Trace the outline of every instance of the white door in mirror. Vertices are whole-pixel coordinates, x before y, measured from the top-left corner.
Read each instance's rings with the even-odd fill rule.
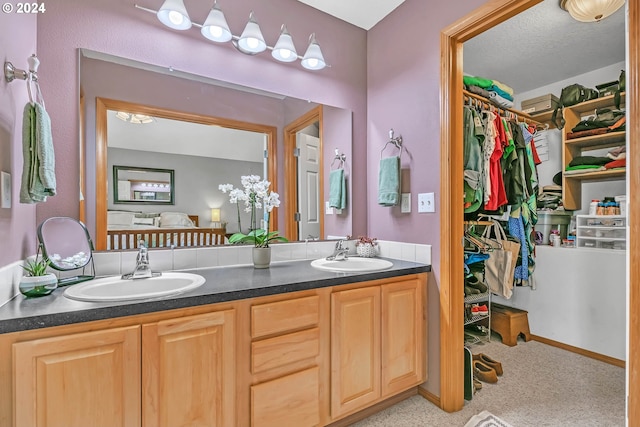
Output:
[[[108,277],[92,280],[67,288],[64,293],[65,297],[76,300],[94,302],[124,301],[172,296],[198,288],[205,283],[204,277],[196,274],[177,272],[165,272],[161,276],[143,279],[123,279],[119,276]]]

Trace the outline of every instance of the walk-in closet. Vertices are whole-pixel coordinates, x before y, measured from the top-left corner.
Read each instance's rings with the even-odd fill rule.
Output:
[[[546,0],[464,43],[464,159],[464,246],[465,342],[465,400],[482,399],[482,382],[500,385],[500,374],[494,378],[488,367],[498,374],[500,361],[483,352],[483,342],[496,340],[512,348],[532,339],[622,368],[626,367],[626,168],[625,95],[624,90],[625,50],[625,7],[597,23],[577,22],[553,0]],[[598,96],[556,109],[563,89],[574,84],[592,89]],[[592,124],[605,116],[613,122],[594,132]]]

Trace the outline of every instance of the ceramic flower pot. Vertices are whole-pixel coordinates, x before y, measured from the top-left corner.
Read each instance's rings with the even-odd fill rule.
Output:
[[[271,248],[269,247],[264,248],[258,247],[254,247],[252,252],[254,268],[264,269],[265,268],[269,268],[271,259]]]
[[[37,297],[51,294],[58,286],[58,280],[55,274],[50,273],[42,276],[23,276],[20,281],[19,285],[19,289],[22,294],[28,297]]]

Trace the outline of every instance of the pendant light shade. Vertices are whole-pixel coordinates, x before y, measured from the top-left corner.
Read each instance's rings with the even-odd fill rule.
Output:
[[[243,32],[238,41],[238,48],[244,53],[254,54],[262,52],[266,49],[266,44],[259,26],[256,20],[255,20],[253,11],[252,11],[248,22]]]
[[[575,19],[582,22],[597,22],[611,15],[625,4],[625,0],[561,0],[560,7],[565,10]]]
[[[206,38],[215,42],[226,42],[232,39],[232,35],[222,10],[218,6],[216,1],[201,29],[201,34]]]
[[[310,37],[309,45],[307,49],[301,62],[301,65],[305,68],[311,70],[319,70],[325,68],[326,64],[322,53],[320,47],[315,38],[315,32]]]
[[[281,33],[279,38],[275,46],[272,51],[272,55],[276,60],[284,62],[292,62],[298,59],[297,53],[291,36],[287,30],[286,26],[283,24],[281,28]]]
[[[158,19],[165,25],[173,29],[180,30],[186,30],[192,27],[192,23],[182,0],[166,0],[158,11],[157,14]]]

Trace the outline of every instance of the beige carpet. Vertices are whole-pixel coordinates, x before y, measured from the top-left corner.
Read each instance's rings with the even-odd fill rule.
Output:
[[[486,410],[515,427],[590,427],[625,427],[625,369],[614,366],[534,341],[524,342],[520,339],[515,347],[504,346],[498,337],[489,343],[472,347],[472,353],[484,353],[503,363],[504,373],[497,384],[483,384],[483,388],[476,393],[471,401],[466,401],[462,410],[455,413],[446,413],[420,396],[415,396],[353,425],[359,427],[462,427],[475,415]]]

